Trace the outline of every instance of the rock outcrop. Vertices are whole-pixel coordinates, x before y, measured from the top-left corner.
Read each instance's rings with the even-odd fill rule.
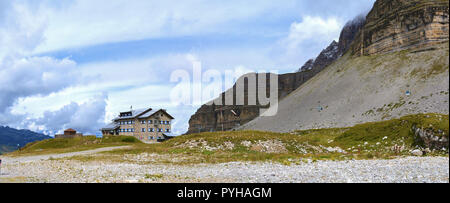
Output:
[[[299,70],[301,72],[306,71],[310,71],[312,70],[316,72],[320,72],[322,70],[341,56],[341,53],[339,53],[339,47],[337,42],[333,41],[327,48],[322,51],[316,59],[311,59],[306,62]]]
[[[236,99],[237,85],[235,84],[229,91],[233,91],[233,105],[224,105],[206,104],[201,106],[194,115],[192,115],[189,121],[189,128],[187,134],[201,132],[226,131],[238,127],[252,120],[260,115],[260,108],[266,108],[269,106],[259,104],[259,102],[255,105],[249,105],[248,102],[249,98],[248,89],[248,77],[254,77],[257,81],[260,74],[251,73],[241,77],[237,80],[244,80],[244,105],[240,105],[236,103]],[[311,70],[309,71],[301,72],[278,75],[278,98],[281,99],[288,95],[311,78],[318,72]],[[266,77],[267,85],[265,94],[270,96],[270,87],[269,76],[267,73]],[[222,99],[222,104],[225,104],[225,99],[226,97],[225,92],[218,99]],[[259,90],[258,92],[259,86],[255,94],[258,99]]]
[[[314,71],[319,72],[345,54],[350,48],[351,44],[357,35],[364,25],[365,21],[365,16],[361,15],[346,23],[340,34],[339,42],[334,41],[325,49],[321,52],[317,58],[308,60],[299,70],[300,72],[303,71],[316,70]]]
[[[449,148],[449,144],[448,135],[445,134],[447,133],[441,130],[437,131],[436,131],[432,128],[421,128],[414,126],[412,130],[414,132],[416,144],[420,146],[420,147],[427,148],[433,150],[446,150]]]
[[[365,25],[359,33],[352,45],[352,53],[357,56],[384,53],[413,48],[425,48],[443,42],[448,41],[449,35],[449,2],[445,0],[377,0],[373,8],[367,16]]]
[[[339,54],[342,55],[347,52],[350,48],[351,44],[355,38],[355,37],[360,31],[363,27],[365,23],[365,15],[360,15],[355,18],[346,24],[341,32],[339,40],[338,49]]]

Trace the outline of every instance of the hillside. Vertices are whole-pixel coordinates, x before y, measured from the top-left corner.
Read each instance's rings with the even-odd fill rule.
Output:
[[[382,159],[403,156],[411,156],[411,151],[419,149],[426,152],[426,155],[444,155],[448,154],[449,122],[448,115],[436,114],[419,114],[386,121],[369,123],[343,128],[332,128],[312,130],[296,131],[289,133],[279,133],[259,131],[245,131],[211,132],[192,134],[180,136],[156,145],[136,145],[132,148],[110,151],[95,158],[102,160],[112,160],[120,162],[129,162],[138,161],[126,159],[132,155],[138,155],[141,159],[147,156],[158,157],[157,159],[152,158],[149,163],[191,164],[200,163],[218,163],[238,161],[277,161],[288,164],[292,160],[296,160],[300,158],[333,160],[360,159]],[[73,159],[84,161],[90,161],[91,157],[74,157]],[[427,131],[427,137],[422,133]]]
[[[437,113],[448,114],[449,110],[449,45],[445,43],[429,51],[417,50],[404,51],[392,53],[357,57],[347,54],[284,99],[279,103],[277,115],[270,117],[261,116],[245,125],[240,129],[247,129],[280,132],[287,132],[295,130],[352,126],[361,123],[397,118],[404,115],[423,113]]]
[[[278,132],[287,132],[295,130],[351,126],[360,123],[385,120],[411,114],[426,113],[438,113],[449,114],[449,85],[448,2],[439,0],[427,1],[418,0],[410,1],[398,0],[392,1],[378,0],[367,16],[365,23],[353,41],[350,50],[342,57],[337,60],[281,101],[278,107],[278,115],[271,117],[260,116],[247,124],[240,129],[264,130]]]
[[[95,149],[100,148],[107,147],[142,144],[137,138],[130,136],[107,136],[100,138],[95,137],[97,136],[82,136],[84,137],[68,138],[62,138],[48,139],[40,141],[29,143],[19,151],[15,151],[8,154],[11,156],[37,155],[41,154],[45,154],[74,152]]]
[[[28,143],[32,142],[46,139],[50,139],[51,137],[46,135],[34,132],[27,130],[19,130],[12,128],[0,126],[0,154],[3,153],[13,151],[17,149],[17,145],[19,144],[20,148],[24,146]]]

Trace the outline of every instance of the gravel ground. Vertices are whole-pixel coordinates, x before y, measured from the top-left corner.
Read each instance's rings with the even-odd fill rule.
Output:
[[[406,157],[389,160],[362,160],[340,161],[322,161],[293,164],[289,166],[276,163],[251,163],[235,162],[219,164],[207,164],[185,165],[128,163],[124,162],[96,161],[82,162],[74,160],[29,160],[25,162],[11,160],[3,164],[2,173],[0,177],[0,182],[127,182],[131,183],[136,182],[229,182],[272,183],[312,183],[347,182],[402,183],[433,183],[438,182],[449,183],[449,157]],[[24,160],[23,156],[19,159]]]
[[[48,160],[50,158],[59,158],[70,157],[80,155],[87,155],[94,154],[100,152],[110,151],[120,149],[125,149],[130,147],[128,146],[119,146],[117,147],[106,147],[90,150],[81,151],[75,152],[64,153],[56,154],[50,154],[38,155],[30,156],[10,157],[6,156],[4,157],[0,157],[4,162],[11,163],[18,162],[22,163],[29,162],[44,160]]]

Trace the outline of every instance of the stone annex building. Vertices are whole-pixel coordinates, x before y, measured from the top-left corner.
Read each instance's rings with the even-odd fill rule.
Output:
[[[77,133],[77,131],[73,129],[70,128],[63,131],[65,132],[62,134],[57,134],[56,133],[55,138],[68,138],[83,137],[83,134],[81,133]]]
[[[111,123],[101,129],[103,136],[119,135],[126,136],[133,136],[144,142],[151,142],[162,141],[173,137],[173,134],[171,132],[171,126],[173,118],[165,109],[153,110],[151,107],[146,109],[133,110],[122,112],[120,112],[119,116],[113,119]]]

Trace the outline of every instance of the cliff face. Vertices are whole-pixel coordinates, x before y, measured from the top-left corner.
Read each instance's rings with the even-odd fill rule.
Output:
[[[423,48],[437,44],[448,40],[449,34],[449,4],[447,0],[378,0],[371,11],[366,18],[366,22],[361,32],[359,32],[352,46],[352,54],[359,56],[390,52],[413,48]]]
[[[365,23],[365,16],[363,15],[359,15],[361,16],[358,16],[354,19],[346,24],[343,29],[340,35],[339,42],[338,46],[339,48],[338,52],[342,55],[348,51],[350,47],[351,44],[360,30],[362,29]]]
[[[206,104],[201,106],[194,115],[192,115],[189,121],[189,128],[187,134],[200,132],[223,131],[227,131],[247,123],[260,115],[260,108],[267,108],[268,106],[261,105],[258,103],[255,105],[248,105],[249,98],[248,93],[248,77],[254,77],[258,81],[259,74],[252,73],[241,77],[237,80],[244,80],[244,105],[236,105],[236,92],[241,91],[237,89],[236,83],[231,90],[227,90],[227,93],[233,91],[233,105],[222,105]],[[279,100],[285,97],[311,78],[319,72],[316,70],[310,70],[308,71],[278,75],[278,96]],[[266,75],[267,86],[265,94],[269,95],[270,90],[269,75]],[[225,104],[225,99],[226,95],[225,91],[217,100],[222,100],[222,104]],[[257,86],[256,98],[258,98],[259,91]]]

